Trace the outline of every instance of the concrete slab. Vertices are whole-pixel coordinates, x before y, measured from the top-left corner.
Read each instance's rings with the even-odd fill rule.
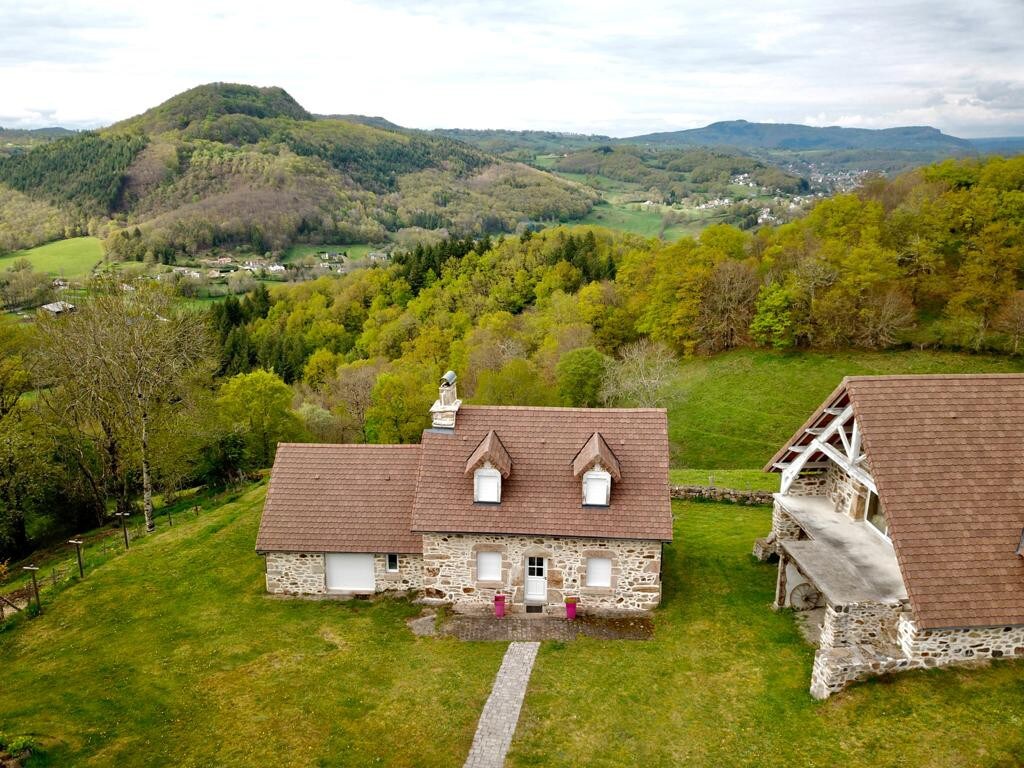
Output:
[[[808,535],[808,540],[779,542],[784,551],[834,606],[867,601],[890,602],[907,599],[907,594],[892,545],[866,522],[853,520],[835,510],[831,500],[822,496],[787,496],[777,493],[775,498]]]

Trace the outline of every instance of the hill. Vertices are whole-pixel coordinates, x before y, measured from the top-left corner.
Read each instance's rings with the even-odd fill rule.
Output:
[[[649,134],[631,137],[625,141],[662,146],[730,146],[742,149],[771,149],[797,151],[854,149],[940,151],[949,155],[974,153],[970,141],[950,136],[929,126],[915,126],[880,129],[845,128],[836,126],[818,127],[796,124],[754,123],[743,120],[717,122],[701,128]]]
[[[580,218],[588,212],[596,195],[586,188],[537,169],[507,161],[451,139],[420,132],[404,132],[348,119],[316,119],[282,89],[215,83],[188,90],[147,111],[101,131],[76,134],[0,160],[0,221],[8,219],[5,201],[22,213],[0,244],[8,249],[31,247],[52,236],[58,219],[70,235],[103,228],[108,252],[117,260],[151,258],[166,262],[220,248],[279,253],[295,242],[380,242],[409,230],[459,235],[505,232],[540,221]]]

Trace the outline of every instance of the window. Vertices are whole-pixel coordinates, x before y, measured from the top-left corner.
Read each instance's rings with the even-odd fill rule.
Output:
[[[527,576],[542,578],[545,576],[545,557],[531,556],[527,558]]]
[[[386,572],[398,572],[399,568],[399,559],[398,554],[386,554]]]
[[[586,587],[592,587],[607,588],[611,586],[611,559],[603,557],[589,557],[586,563]]]
[[[869,523],[883,534],[888,535],[888,524],[878,496],[873,492],[869,491],[865,505],[865,519]]]
[[[611,477],[609,473],[602,470],[592,470],[585,473],[583,477],[583,505],[607,506],[609,504]]]
[[[477,552],[477,581],[501,581],[501,563],[502,557],[500,552]]]
[[[501,495],[501,476],[498,471],[490,468],[480,468],[475,471],[474,492],[474,502],[496,503],[500,503]]]

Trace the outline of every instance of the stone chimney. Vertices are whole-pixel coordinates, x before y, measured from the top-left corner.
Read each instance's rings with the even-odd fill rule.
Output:
[[[454,430],[455,426],[456,415],[461,403],[457,395],[456,381],[457,377],[453,371],[448,371],[442,376],[439,388],[439,398],[433,405],[430,410],[432,418],[432,427],[436,429],[443,429]]]

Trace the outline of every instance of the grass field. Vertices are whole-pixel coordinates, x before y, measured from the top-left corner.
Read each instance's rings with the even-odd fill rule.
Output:
[[[34,735],[46,749],[29,766],[286,765],[357,766],[460,766],[506,645],[413,637],[404,622],[419,610],[402,598],[342,603],[271,598],[263,593],[262,560],[252,551],[264,487],[255,487],[235,499],[137,543],[130,552],[112,558],[45,604],[42,617],[0,631],[0,723],[6,733]],[[676,502],[676,542],[666,548],[664,607],[656,613],[656,638],[648,642],[582,640],[542,645],[508,763],[514,766],[835,766],[1010,766],[1024,747],[1024,666],[1004,662],[982,669],[917,672],[861,685],[823,704],[807,694],[812,650],[799,639],[790,614],[770,611],[775,567],[750,560],[750,543],[770,527],[768,508]]]
[[[347,252],[351,260],[357,261],[365,257],[368,253],[380,247],[370,244],[362,243],[360,244],[295,244],[287,249],[281,259],[282,263],[290,263],[310,255],[315,256],[320,252],[327,250],[334,252]]]
[[[35,270],[66,278],[81,279],[87,277],[95,266],[103,259],[104,253],[101,241],[94,237],[78,237],[54,242],[31,249],[16,252],[0,259],[0,269],[6,269],[17,259],[25,258],[31,262]]]
[[[804,352],[788,354],[764,351],[743,350],[707,358],[696,357],[682,363],[677,398],[669,408],[669,432],[672,450],[671,466],[681,468],[749,469],[763,466],[846,375],[921,373],[1005,372],[1024,371],[1024,360],[944,352],[907,351],[891,352]]]
[[[607,203],[595,206],[589,214],[575,223],[596,225],[635,233],[645,237],[658,237],[661,231],[662,215],[658,210],[638,209],[634,203],[628,205]],[[665,230],[663,238],[667,241],[673,241],[687,235],[697,235],[706,223],[696,218],[689,223],[673,225]]]
[[[770,473],[766,473],[758,469],[670,469],[669,474],[671,483],[675,484],[707,486],[711,485],[721,488],[728,488],[742,490],[756,490],[777,491],[779,484],[779,475]]]

